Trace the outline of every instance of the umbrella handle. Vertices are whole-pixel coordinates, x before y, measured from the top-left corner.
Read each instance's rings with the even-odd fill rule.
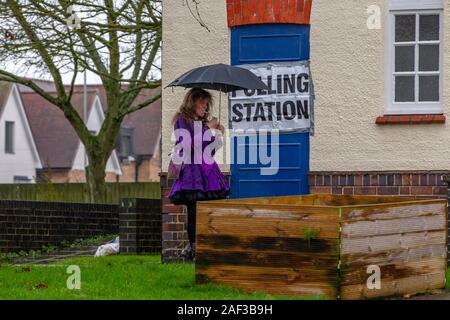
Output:
[[[220,125],[221,117],[221,89],[219,92],[219,123]]]

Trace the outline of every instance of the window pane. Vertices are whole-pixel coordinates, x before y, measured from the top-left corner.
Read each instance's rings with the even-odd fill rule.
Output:
[[[131,144],[131,137],[129,136],[122,136],[121,154],[121,155],[126,157],[130,156],[132,151]]]
[[[29,177],[23,176],[14,176],[14,183],[19,183],[17,184],[24,183],[31,183],[32,181]]]
[[[415,76],[396,76],[395,79],[395,102],[414,102],[415,100],[414,89],[415,91]]]
[[[419,101],[432,101],[436,102],[439,101],[439,76],[420,76],[419,79]]]
[[[395,40],[396,42],[400,42],[415,41],[416,35],[415,29],[416,17],[415,15],[399,15],[395,16]]]
[[[397,72],[414,71],[415,69],[415,46],[396,46],[395,51],[395,71]]]
[[[14,153],[14,122],[5,121],[5,153]]]
[[[439,45],[420,45],[419,48],[419,70],[422,71],[439,71]]]
[[[439,40],[439,15],[421,15],[420,18],[420,24],[419,29],[420,27],[419,37],[420,41]]]

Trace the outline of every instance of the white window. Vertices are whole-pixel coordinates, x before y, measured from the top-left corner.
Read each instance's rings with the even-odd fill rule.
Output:
[[[14,184],[25,184],[32,183],[32,179],[28,178],[30,177],[24,176],[14,176]]]
[[[388,67],[388,93],[387,114],[443,114],[442,101],[442,36],[443,32],[442,1],[438,0],[390,0],[389,24]]]
[[[6,121],[5,124],[5,153],[8,154],[14,154],[14,122],[8,121]]]

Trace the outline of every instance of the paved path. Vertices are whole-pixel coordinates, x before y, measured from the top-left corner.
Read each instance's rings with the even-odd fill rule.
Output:
[[[35,258],[26,257],[22,257],[15,260],[12,264],[16,265],[39,264],[48,264],[53,262],[75,257],[90,256],[94,256],[98,246],[89,246],[91,247],[76,248],[72,249],[68,249],[56,252],[49,255],[41,255]]]
[[[448,290],[436,290],[431,293],[425,294],[420,294],[409,297],[411,298],[400,297],[388,298],[388,300],[450,300],[450,291]]]
[[[450,300],[450,291],[443,290],[443,291],[437,293],[431,294],[421,295],[414,297],[413,297],[409,300]]]

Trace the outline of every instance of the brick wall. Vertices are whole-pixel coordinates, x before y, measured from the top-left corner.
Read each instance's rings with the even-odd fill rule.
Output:
[[[159,176],[160,168],[159,158],[154,156],[150,158],[144,158],[139,166],[138,171],[138,182],[159,182]],[[136,161],[132,161],[128,164],[121,164],[123,174],[119,178],[119,182],[136,182]]]
[[[165,262],[182,262],[183,259],[180,256],[182,250],[188,241],[187,232],[187,212],[185,206],[176,206],[170,203],[168,196],[171,187],[174,181],[167,179],[167,174],[162,173],[160,176],[162,203],[162,260]]]
[[[447,183],[441,179],[450,172],[446,171],[429,171],[423,172],[417,171],[405,172],[359,172],[355,173],[349,172],[313,172],[309,173],[309,184],[311,193],[325,193],[349,195],[406,195],[442,197],[447,197]]]
[[[156,199],[121,199],[120,208],[120,224],[119,228],[120,242],[120,254],[161,254],[162,240],[161,236],[162,232],[161,205],[161,201]]]
[[[117,234],[119,225],[118,205],[79,204],[73,203],[60,203],[25,201],[16,201],[0,200],[0,252],[16,252],[22,250],[39,249],[46,245],[56,245],[64,241],[73,241],[77,239],[109,234]]]
[[[227,0],[227,8],[228,26],[231,27],[252,24],[275,23],[309,24],[311,12],[312,0],[231,0]]]
[[[121,164],[122,174],[119,178],[119,182],[135,182],[136,180],[136,165],[135,161],[130,161],[130,162],[126,164],[124,163]]]

